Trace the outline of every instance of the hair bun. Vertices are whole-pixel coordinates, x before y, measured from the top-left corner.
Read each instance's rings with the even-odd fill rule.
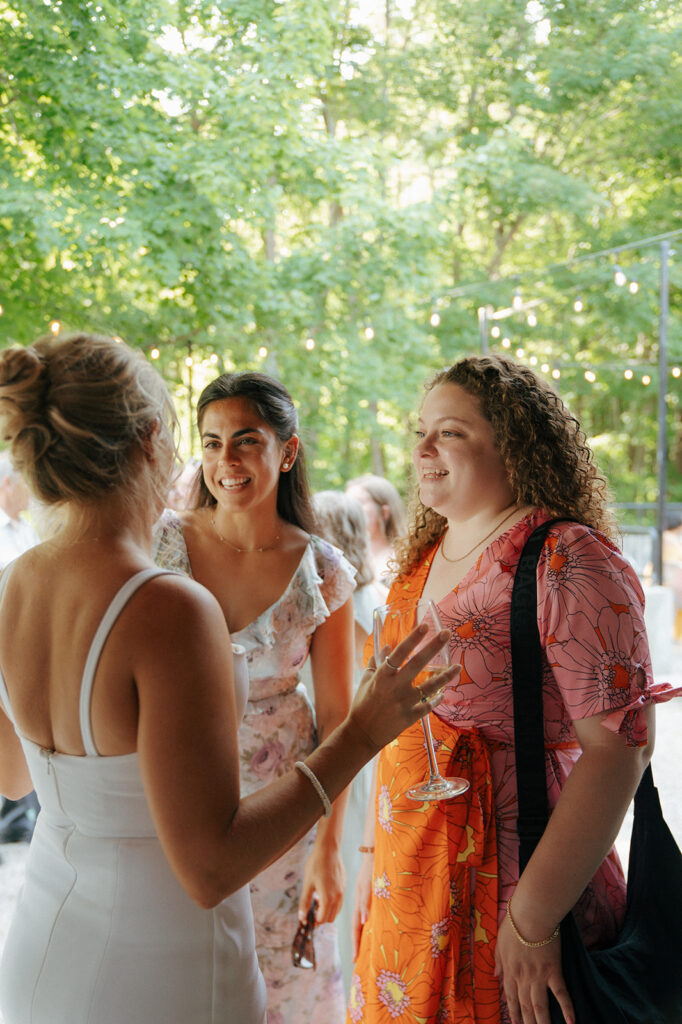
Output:
[[[28,348],[13,347],[0,353],[0,417],[3,422],[3,437],[5,441],[10,441],[23,429],[43,418],[46,394],[49,383],[46,365],[34,347]]]

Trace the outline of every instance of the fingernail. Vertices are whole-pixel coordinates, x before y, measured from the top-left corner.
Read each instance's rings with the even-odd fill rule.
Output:
[[[443,629],[438,635],[438,639],[442,641],[444,641],[448,639],[450,634],[448,630],[447,629]]]

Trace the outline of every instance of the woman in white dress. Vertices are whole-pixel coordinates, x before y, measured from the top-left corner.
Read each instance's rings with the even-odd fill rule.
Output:
[[[336,547],[315,535],[296,407],[282,383],[264,373],[224,373],[208,384],[198,400],[197,413],[202,459],[194,508],[183,513],[165,512],[155,533],[154,559],[158,565],[189,574],[216,596],[234,641],[245,648],[249,677],[249,698],[239,732],[240,771],[243,794],[250,794],[291,769],[343,720],[351,703],[353,680],[353,595],[355,570]],[[345,1018],[345,999],[335,923],[343,898],[345,878],[341,852],[345,793],[328,818],[250,883],[258,957],[266,985],[270,1024],[341,1024]],[[315,938],[316,970],[302,971],[292,964],[290,948],[300,920],[305,918],[314,896],[317,902]],[[309,655],[312,668],[313,708],[301,680],[300,672]]]
[[[210,593],[189,578],[157,569],[150,559],[152,526],[163,506],[173,466],[173,410],[163,382],[139,354],[111,340],[75,334],[0,352],[0,421],[14,461],[37,498],[58,511],[61,524],[54,537],[18,558],[2,573],[0,601],[0,792],[14,800],[35,787],[42,807],[27,860],[26,878],[0,964],[0,1008],[6,1024],[256,1024],[265,1020],[265,991],[257,962],[247,882],[306,832],[379,747],[430,709],[437,690],[453,673],[422,687],[423,703],[410,681],[429,656],[428,646],[402,666],[419,636],[388,653],[393,665],[369,674],[347,719],[293,771],[240,801],[237,727],[246,696],[246,678],[233,675],[231,643],[222,609]]]

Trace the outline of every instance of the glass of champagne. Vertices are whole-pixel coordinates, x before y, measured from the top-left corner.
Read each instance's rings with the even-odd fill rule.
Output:
[[[418,625],[426,624],[429,629],[413,654],[443,629],[434,601],[421,600],[410,604],[398,606],[388,604],[374,609],[374,648],[377,664],[382,664],[386,656],[383,649],[388,646],[391,650]],[[416,801],[450,799],[463,793],[469,788],[469,781],[457,777],[445,778],[438,772],[428,714],[421,719],[428,759],[429,777],[422,783],[407,790],[406,796]],[[414,684],[418,688],[451,663],[449,648],[446,643],[433,657],[415,679]]]

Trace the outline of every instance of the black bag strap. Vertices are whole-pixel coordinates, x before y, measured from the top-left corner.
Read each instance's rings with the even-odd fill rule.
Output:
[[[542,652],[537,623],[537,565],[549,528],[558,521],[571,521],[555,517],[538,526],[529,537],[520,556],[513,586],[510,618],[514,725],[518,805],[519,869],[523,871],[545,829],[549,815],[546,782],[542,687]],[[650,764],[642,777],[635,798],[635,814],[642,810],[662,817]]]

